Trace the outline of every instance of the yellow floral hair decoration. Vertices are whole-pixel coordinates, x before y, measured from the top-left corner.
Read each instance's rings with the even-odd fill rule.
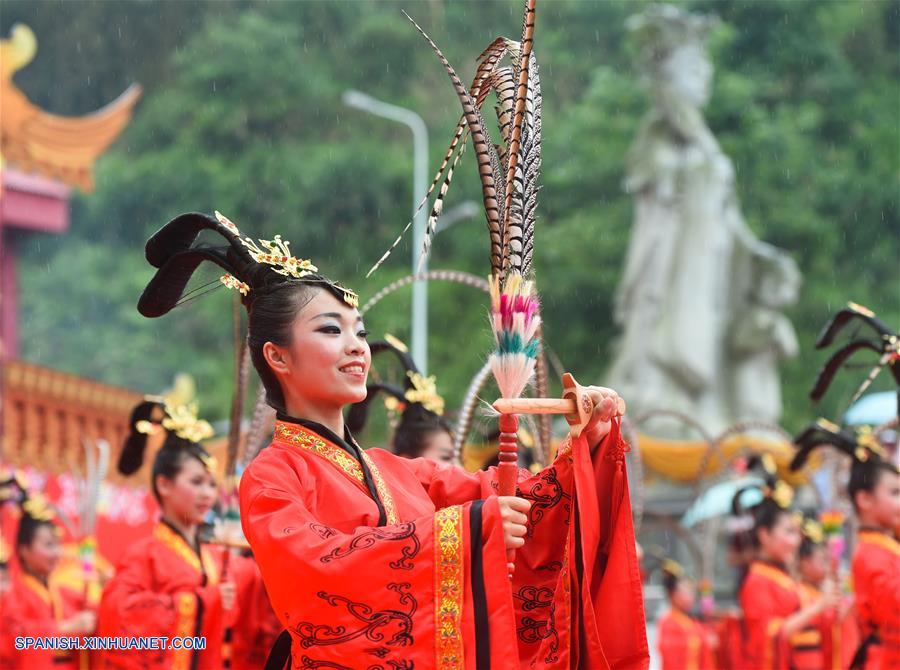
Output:
[[[318,268],[308,259],[301,259],[294,256],[290,250],[290,242],[277,235],[271,240],[258,239],[258,243],[248,237],[242,236],[234,223],[216,210],[215,215],[218,221],[238,238],[255,262],[271,266],[274,272],[286,277],[316,281],[312,276],[318,274]],[[248,285],[227,274],[220,278],[221,283],[230,289],[237,290],[243,295],[247,295],[250,289]],[[356,293],[340,285],[321,279],[322,283],[328,283],[342,292],[344,302],[354,308],[358,307],[358,297]]]
[[[801,527],[804,536],[812,542],[816,544],[821,544],[824,540],[824,534],[822,525],[814,519],[806,518],[803,522]]]
[[[677,578],[683,578],[685,573],[683,568],[679,563],[671,559],[664,559],[661,565],[661,569],[665,572],[672,575]]]
[[[436,392],[436,380],[435,376],[424,377],[421,373],[415,372],[407,372],[408,376],[414,388],[407,390],[404,395],[409,402],[421,404],[425,409],[438,415],[442,415],[444,411],[444,399]]]
[[[782,480],[778,479],[773,486],[765,486],[763,491],[764,496],[774,501],[780,508],[785,509],[789,508],[793,501],[794,497],[794,491],[792,487]]]
[[[27,497],[22,503],[22,509],[31,517],[37,520],[47,522],[52,521],[55,515],[47,503],[43,495],[38,492]]]

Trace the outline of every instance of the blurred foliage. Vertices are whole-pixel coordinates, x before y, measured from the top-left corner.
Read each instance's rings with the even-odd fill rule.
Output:
[[[460,110],[441,66],[399,10],[405,9],[428,31],[467,81],[482,48],[498,33],[514,37],[520,28],[520,2],[57,2],[5,2],[0,27],[5,34],[16,20],[30,24],[39,38],[38,56],[15,80],[35,101],[57,113],[84,114],[108,102],[134,80],[146,89],[132,125],[98,165],[96,192],[73,199],[71,231],[63,237],[20,238],[23,358],[148,392],[161,390],[180,369],[196,375],[206,414],[226,416],[232,377],[231,296],[222,290],[153,322],[140,317],[133,306],[151,271],[140,255],[143,242],[154,230],[181,211],[218,209],[258,237],[281,232],[301,254],[367,296],[409,270],[409,243],[370,281],[362,276],[410,216],[411,146],[407,128],[342,105],[341,92],[352,87],[420,112],[431,130],[430,164],[436,168]],[[785,425],[793,430],[818,411],[833,415],[843,409],[853,385],[846,381],[816,410],[806,395],[823,356],[811,346],[827,316],[849,299],[869,305],[891,324],[900,324],[900,169],[898,108],[900,5],[892,2],[818,1],[707,1],[690,3],[691,8],[717,13],[724,22],[710,40],[717,80],[706,118],[735,165],[743,212],[757,235],[792,252],[805,275],[804,297],[790,314],[800,335],[802,355],[784,366]],[[539,6],[537,43],[544,91],[544,170],[536,266],[544,302],[547,343],[582,380],[602,381],[616,342],[611,306],[629,236],[633,205],[621,188],[625,155],[647,106],[623,23],[643,2],[559,2]],[[453,408],[489,348],[484,296],[462,287],[434,283],[430,289],[430,367]],[[487,267],[486,237],[480,217],[440,233],[430,266],[484,273]],[[375,308],[366,323],[376,338],[386,331],[408,338],[409,289],[402,289]],[[481,200],[470,153],[465,156],[445,210],[466,199]]]

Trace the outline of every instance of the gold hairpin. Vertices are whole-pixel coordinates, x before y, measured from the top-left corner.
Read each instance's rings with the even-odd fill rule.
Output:
[[[318,272],[318,268],[308,259],[297,258],[290,252],[290,242],[282,239],[281,235],[277,235],[271,240],[258,239],[258,243],[248,237],[242,236],[236,224],[216,210],[214,214],[220,223],[236,236],[255,262],[272,266],[274,272],[286,277],[316,281],[308,278]],[[229,289],[237,290],[243,295],[247,295],[250,290],[249,285],[226,273],[219,281]],[[358,295],[350,289],[321,278],[322,283],[326,283],[340,290],[345,303],[354,308],[358,308]]]
[[[664,559],[661,566],[663,571],[668,573],[678,578],[682,578],[684,575],[684,569],[679,563],[671,559]]]
[[[805,519],[802,524],[802,532],[809,540],[816,544],[821,544],[824,540],[824,533],[822,525],[813,519]]]
[[[425,377],[417,372],[407,372],[408,376],[414,388],[406,391],[404,395],[409,402],[421,404],[425,409],[438,415],[442,415],[444,411],[444,399],[436,392],[436,378],[433,376]]]

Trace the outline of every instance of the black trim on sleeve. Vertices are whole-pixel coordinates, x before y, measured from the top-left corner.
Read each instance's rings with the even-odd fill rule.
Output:
[[[476,670],[490,670],[490,634],[484,577],[482,518],[483,500],[473,501],[470,507],[470,533],[471,579],[473,594],[476,648]]]

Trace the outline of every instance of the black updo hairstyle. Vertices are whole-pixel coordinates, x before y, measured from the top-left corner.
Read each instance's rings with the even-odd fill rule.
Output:
[[[35,516],[27,510],[29,497],[27,492],[17,478],[13,476],[0,482],[0,503],[10,502],[19,506],[21,514],[15,537],[15,549],[31,545],[37,533],[41,527],[47,527],[56,533],[56,526],[52,520],[52,516]]]
[[[670,598],[680,582],[686,578],[682,567],[673,561],[669,560],[664,560],[661,565],[662,582],[667,595]]]
[[[847,493],[854,507],[857,507],[856,495],[860,492],[872,492],[878,484],[884,473],[898,473],[898,467],[885,458],[880,447],[872,443],[860,440],[858,436],[840,428],[827,420],[821,418],[809,426],[794,439],[797,451],[790,465],[791,470],[799,470],[804,466],[813,451],[821,447],[831,447],[849,456],[852,460],[847,489]],[[870,435],[871,440],[876,439]]]
[[[148,240],[145,249],[146,259],[158,270],[145,289],[138,303],[138,311],[146,317],[160,317],[175,307],[183,297],[186,285],[197,268],[204,261],[212,262],[225,270],[228,276],[241,285],[242,302],[248,313],[248,344],[252,362],[265,388],[268,404],[278,411],[285,412],[284,395],[277,378],[265,360],[262,349],[267,341],[282,346],[289,346],[292,326],[297,315],[313,298],[318,290],[325,290],[341,301],[349,304],[352,293],[323,275],[311,272],[302,278],[281,275],[273,265],[255,261],[235,225],[220,215],[213,217],[200,213],[187,213],[174,218]],[[215,231],[226,241],[225,245],[213,245],[196,241],[203,230]]]
[[[179,436],[175,432],[162,428],[159,417],[165,414],[165,407],[163,403],[153,400],[145,400],[136,406],[132,412],[130,423],[131,430],[125,441],[117,466],[118,472],[127,476],[137,472],[143,464],[147,444],[148,434],[138,429],[138,425],[142,422],[160,425],[160,429],[165,431],[164,443],[154,457],[151,474],[151,486],[155,498],[161,503],[156,481],[158,475],[174,481],[187,459],[194,458],[206,468],[211,456],[202,445]]]
[[[759,531],[763,529],[770,531],[775,527],[782,517],[792,513],[789,506],[784,507],[778,503],[772,494],[778,485],[779,480],[776,473],[768,471],[764,464],[763,457],[755,456],[748,461],[748,470],[762,469],[763,484],[751,484],[740,489],[736,492],[732,500],[732,514],[737,517],[751,516],[753,521],[752,527],[743,539],[743,545],[747,542],[755,549],[759,549]],[[759,490],[763,495],[762,500],[754,505],[748,506],[743,505],[742,500],[745,493],[752,490]]]
[[[380,392],[394,398],[405,405],[393,437],[393,450],[395,454],[409,458],[415,458],[421,456],[426,447],[428,437],[437,432],[446,432],[452,436],[453,432],[451,426],[444,418],[421,403],[408,400],[406,392],[416,389],[409,374],[418,373],[418,369],[408,352],[387,341],[381,341],[370,344],[373,358],[385,351],[394,353],[403,366],[405,373],[404,388],[388,383],[372,383],[367,386],[367,396],[363,401],[353,404],[348,411],[345,425],[352,434],[362,430],[368,419],[370,405]]]

